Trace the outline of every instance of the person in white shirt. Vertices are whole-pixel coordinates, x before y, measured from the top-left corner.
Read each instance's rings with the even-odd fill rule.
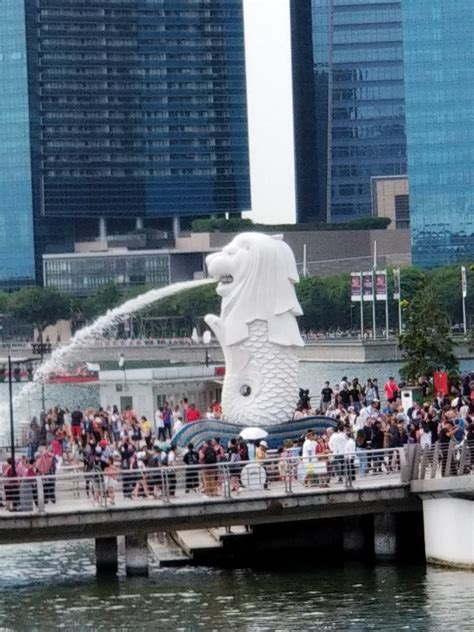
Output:
[[[356,448],[353,432],[346,432],[346,440],[344,452],[345,452],[346,468],[348,480],[353,481],[355,480],[355,470],[354,463]]]
[[[303,444],[302,451],[303,462],[305,470],[305,474],[304,481],[305,486],[310,486],[315,479],[314,467],[314,463],[316,451],[316,443],[313,431],[309,430],[306,435],[306,438]]]
[[[329,447],[334,457],[334,473],[338,478],[338,482],[342,482],[342,475],[344,464],[345,447],[347,439],[344,430],[344,426],[340,425],[335,433],[330,438],[329,443]]]
[[[178,416],[174,422],[173,427],[173,434],[176,435],[183,426],[184,424],[181,416]]]
[[[158,440],[166,441],[166,437],[164,419],[163,408],[159,407],[155,414],[155,421],[156,435]]]
[[[313,430],[307,432],[305,441],[304,441],[302,449],[302,455],[305,462],[309,462],[313,460],[316,452],[316,442],[314,436]]]

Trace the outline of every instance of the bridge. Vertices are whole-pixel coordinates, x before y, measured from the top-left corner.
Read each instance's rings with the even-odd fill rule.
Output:
[[[473,568],[473,524],[474,476],[470,469],[472,451],[467,444],[459,448],[453,442],[444,453],[438,445],[422,452],[417,445],[401,449],[365,451],[341,457],[288,458],[238,464],[238,470],[231,464],[165,467],[121,471],[117,481],[100,472],[87,472],[65,469],[54,475],[2,480],[5,500],[14,510],[0,509],[0,544],[87,538],[95,538],[98,571],[117,569],[117,537],[125,536],[126,569],[129,574],[146,574],[148,567],[147,534],[162,533],[176,534],[247,524],[246,539],[250,544],[260,534],[260,549],[268,545],[275,530],[290,543],[296,528],[299,538],[320,533],[322,539],[330,538],[348,554],[370,550],[377,559],[391,559],[396,556],[400,537],[410,538],[425,515],[424,536],[427,558],[432,561]],[[466,533],[466,538],[456,538],[456,550],[449,546],[451,533]]]

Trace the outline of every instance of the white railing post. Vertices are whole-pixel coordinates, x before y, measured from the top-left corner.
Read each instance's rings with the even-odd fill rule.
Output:
[[[44,492],[43,477],[39,476],[37,477],[36,478],[37,498],[37,502],[38,512],[41,513],[45,513],[45,509]]]

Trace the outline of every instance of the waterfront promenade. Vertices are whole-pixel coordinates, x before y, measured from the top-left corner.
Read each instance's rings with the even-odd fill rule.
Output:
[[[327,467],[327,461],[298,457],[282,464],[275,458],[259,463],[241,463],[240,479],[246,482],[246,487],[235,488],[234,474],[228,464],[165,467],[121,474],[115,481],[112,495],[107,479],[100,472],[64,471],[52,476],[18,479],[19,511],[0,510],[0,544],[91,538],[95,538],[98,569],[117,566],[117,536],[125,536],[127,567],[131,574],[146,574],[148,566],[147,534],[244,525],[266,527],[338,520],[348,549],[362,547],[367,538],[358,519],[370,518],[374,554],[381,559],[390,559],[397,553],[396,517],[405,514],[421,517],[425,502],[429,503],[429,519],[438,529],[437,538],[430,536],[434,528],[425,523],[425,537],[436,544],[437,555],[426,554],[428,558],[440,559],[438,540],[447,538],[439,530],[440,518],[436,510],[448,501],[450,521],[466,521],[460,528],[469,529],[474,498],[474,477],[470,469],[470,449],[451,449],[444,455],[438,445],[429,450],[420,450],[415,446],[394,450],[365,451],[364,458],[374,466],[371,474],[360,476],[360,463],[350,457],[342,462],[340,471]],[[469,536],[454,553],[453,563],[470,566]],[[143,481],[147,482],[147,495],[135,492],[143,487]],[[206,493],[211,479],[213,494]],[[190,474],[197,485],[190,488]],[[450,552],[441,551],[449,559]]]

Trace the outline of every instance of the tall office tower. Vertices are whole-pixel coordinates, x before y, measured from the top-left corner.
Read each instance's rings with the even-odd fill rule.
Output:
[[[402,0],[406,91],[408,170],[410,185],[410,207],[412,234],[412,257],[414,263],[427,267],[474,260],[474,4],[472,0]]]
[[[6,230],[0,231],[0,284],[19,283],[34,277],[33,239],[36,247],[36,270],[42,253],[70,250],[75,239],[101,234],[114,223],[125,229],[163,218],[242,212],[250,207],[250,197],[242,0],[34,0],[3,0],[0,24],[0,75],[3,93],[0,102],[0,221]]]
[[[320,219],[337,222],[371,215],[371,176],[402,175],[406,170],[406,149],[401,14],[400,0],[292,0],[296,178],[299,219]]]

